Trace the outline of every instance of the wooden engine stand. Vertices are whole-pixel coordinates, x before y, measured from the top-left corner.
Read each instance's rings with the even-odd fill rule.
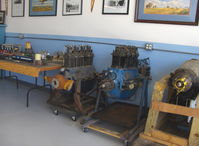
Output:
[[[170,146],[199,146],[199,95],[198,93],[196,108],[190,108],[188,107],[171,104],[165,102],[161,102],[163,101],[165,90],[168,89],[168,80],[170,76],[168,75],[166,76],[165,76],[160,80],[155,83],[155,85],[152,97],[152,101],[147,120],[144,133],[141,133],[139,137],[162,144]],[[158,130],[158,127],[161,122],[162,121],[158,118],[160,114],[160,112],[174,114],[193,117],[193,119],[190,132],[188,138],[179,137],[160,130]],[[167,101],[169,97],[170,96],[167,97]]]

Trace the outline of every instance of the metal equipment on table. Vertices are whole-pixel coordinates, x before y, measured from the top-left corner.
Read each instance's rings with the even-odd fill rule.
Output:
[[[90,95],[96,90],[95,85],[95,69],[92,65],[94,55],[90,46],[66,46],[66,51],[64,55],[64,67],[59,74],[51,78],[47,78],[48,82],[52,85],[54,89],[52,92],[50,99],[48,101],[49,104],[53,105],[55,115],[56,113],[57,115],[60,109],[62,111],[65,110],[72,112],[72,114],[71,118],[75,121],[77,118],[77,116],[86,114],[94,109],[96,100],[96,98],[91,96]]]
[[[28,42],[26,42],[26,47],[29,47],[30,48],[25,48],[23,52],[22,49],[21,45],[17,44],[2,44],[0,48],[0,58],[3,59],[16,60],[21,61],[28,62],[32,63],[34,60],[33,55],[34,57],[34,53],[31,46],[30,42]],[[30,45],[27,46],[27,43]]]
[[[13,56],[15,53],[19,52],[20,48],[21,50],[21,45],[6,44],[2,44],[1,46],[0,44],[0,59],[6,59]]]
[[[43,51],[39,53],[34,53],[32,46],[30,42],[26,42],[25,45],[25,46],[22,50],[22,46],[18,44],[2,44],[0,47],[0,59],[13,60],[11,61],[20,62],[29,63],[35,65],[35,66],[39,66],[46,65],[48,60],[49,63],[49,57],[51,57],[47,51]]]
[[[138,134],[143,128],[144,120],[147,112],[148,82],[150,78],[150,74],[149,59],[138,60],[138,56],[139,56],[137,47],[131,46],[117,46],[112,55],[112,66],[98,75],[97,80],[98,78],[98,91],[96,104],[95,108],[95,112],[85,120],[82,126],[84,132],[86,132],[90,129],[118,138],[124,141],[126,145],[135,138]]]
[[[195,146],[199,146],[199,131],[198,127],[199,121],[199,60],[193,59],[187,61],[172,73],[169,75],[164,76],[161,80],[157,81],[155,85],[153,94],[151,107],[149,111],[148,117],[144,133],[140,136],[145,139],[146,139],[166,145]]]

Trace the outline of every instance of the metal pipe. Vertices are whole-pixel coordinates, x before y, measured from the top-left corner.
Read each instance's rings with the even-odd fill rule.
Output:
[[[44,38],[36,37],[24,37],[24,39],[34,39],[47,40],[62,41],[76,42],[87,43],[96,44],[107,45],[116,46],[125,45],[127,44],[123,44],[109,43],[104,42],[90,41],[78,40],[62,39],[48,38],[42,37]],[[165,52],[175,53],[184,54],[195,55],[199,55],[199,53],[186,52],[182,51],[167,50],[165,49],[154,48],[151,50]],[[21,38],[18,36],[6,36],[6,38]],[[137,48],[147,50],[144,48],[146,47],[136,46]]]
[[[189,52],[179,51],[169,50],[163,49],[153,48],[153,50],[158,51],[166,52],[175,53],[185,54],[194,55],[199,55],[199,53],[195,53]]]

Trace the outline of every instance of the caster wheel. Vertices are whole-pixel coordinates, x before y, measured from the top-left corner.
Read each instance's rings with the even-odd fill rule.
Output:
[[[82,129],[84,133],[87,133],[88,132],[88,128],[83,127],[85,128]]]
[[[77,119],[77,117],[73,115],[72,118],[71,116],[72,121],[76,121]]]
[[[82,119],[80,122],[81,125],[85,124],[87,121],[86,119]]]
[[[59,115],[59,112],[56,108],[53,112],[56,116]]]
[[[129,146],[129,141],[128,140],[124,140],[124,146]]]

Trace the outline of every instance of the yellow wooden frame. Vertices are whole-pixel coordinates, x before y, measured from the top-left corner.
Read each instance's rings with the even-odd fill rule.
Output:
[[[190,108],[182,106],[170,104],[162,102],[163,96],[168,84],[169,75],[167,75],[160,80],[155,83],[154,89],[152,97],[152,103],[150,108],[144,133],[141,133],[140,136],[145,139],[156,142],[166,145],[171,146],[199,146],[199,100],[197,102],[196,108]],[[160,112],[162,112],[176,114],[187,116],[192,116],[193,118],[190,134],[188,139],[173,135],[156,129],[156,128],[158,124],[159,123],[158,118]],[[199,99],[199,95],[198,94],[198,99]]]

